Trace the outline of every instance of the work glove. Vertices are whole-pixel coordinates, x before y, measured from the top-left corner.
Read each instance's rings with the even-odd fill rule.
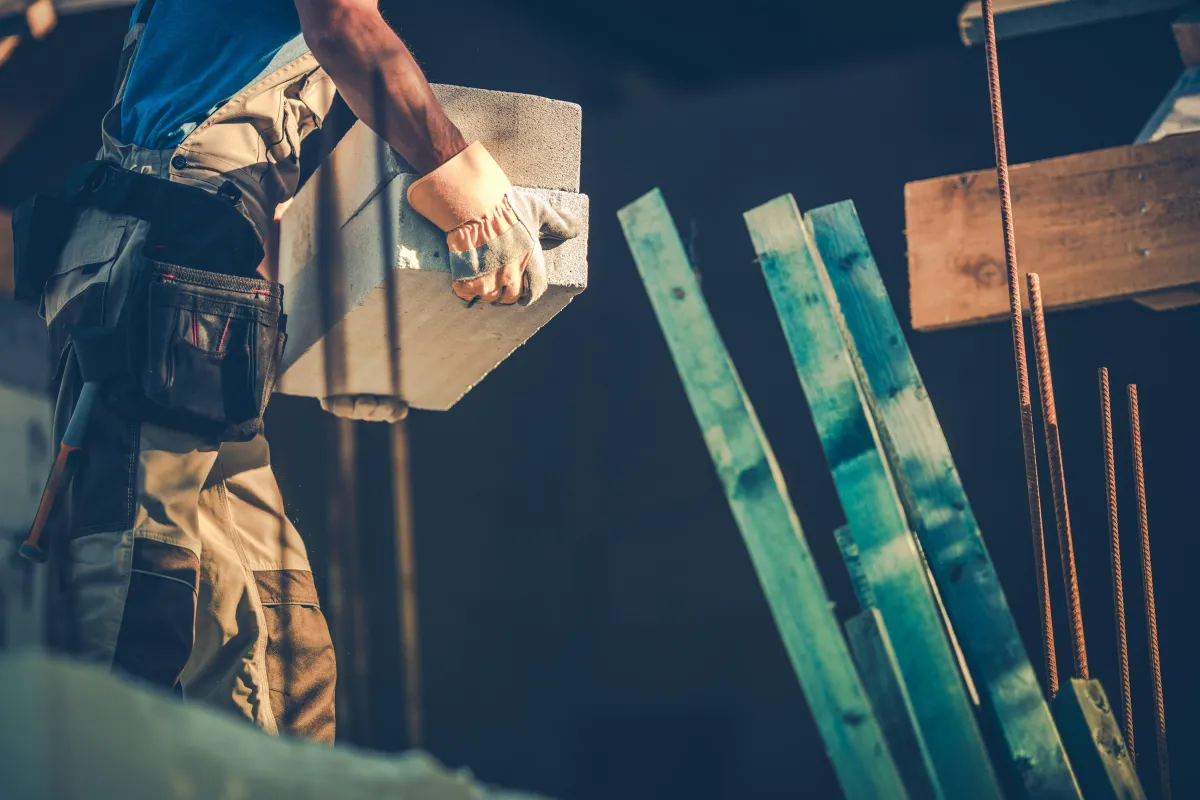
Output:
[[[482,144],[477,141],[438,168],[413,183],[408,190],[409,205],[446,232],[453,291],[469,304],[478,301],[508,305],[533,303],[546,291],[548,283],[542,239],[564,241],[579,234],[579,222],[571,215],[553,208],[536,194],[512,186],[508,178]]]
[[[400,399],[388,396],[370,395],[340,395],[321,399],[321,405],[324,410],[337,416],[350,419],[393,423],[406,418],[409,406]]]

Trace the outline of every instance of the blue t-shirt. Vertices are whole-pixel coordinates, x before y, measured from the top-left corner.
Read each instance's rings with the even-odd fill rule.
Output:
[[[158,0],[152,8],[127,83],[121,109],[121,137],[124,142],[155,150],[174,148],[219,105],[246,86],[307,52],[293,0]],[[136,21],[146,0],[138,0],[131,19]]]

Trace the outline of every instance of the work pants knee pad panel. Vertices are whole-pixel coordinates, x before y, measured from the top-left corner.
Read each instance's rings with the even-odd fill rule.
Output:
[[[267,630],[266,668],[271,704],[280,732],[287,732],[312,740],[333,743],[335,728],[334,700],[336,679],[335,654],[327,624],[322,614],[311,572],[302,570],[270,570],[254,572]]]
[[[175,688],[192,651],[200,564],[198,555],[186,548],[149,539],[137,538],[134,542],[128,590],[113,662],[115,667],[128,674],[167,689]]]

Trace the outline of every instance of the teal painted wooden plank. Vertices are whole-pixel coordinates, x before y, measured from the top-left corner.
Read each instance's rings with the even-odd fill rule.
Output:
[[[1099,681],[1071,678],[1052,701],[1054,716],[1084,795],[1090,800],[1145,800],[1145,795],[1110,704]]]
[[[984,706],[993,720],[1008,751],[1008,761],[1029,798],[1079,798],[1080,791],[974,517],[942,431],[891,304],[852,203],[847,201],[808,212],[805,217],[828,272],[850,336],[847,340],[865,377],[867,393],[903,498],[907,496],[910,525],[919,538]]]
[[[657,188],[619,211],[618,216],[643,281],[791,661],[846,797],[852,800],[907,796],[855,667],[783,483],[776,461],[710,314],[662,196]]]
[[[909,528],[841,330],[840,313],[815,247],[791,195],[785,195],[745,213],[745,219],[805,393],[867,579],[896,647],[896,657],[940,784],[947,797],[1001,798],[1001,792],[958,667]]]
[[[881,613],[876,608],[868,608],[847,621],[845,625],[847,637],[864,685],[910,798],[944,798],[936,779],[934,767],[918,724],[909,694],[897,663],[894,649]]]
[[[876,604],[874,593],[863,566],[859,549],[853,538],[849,525],[842,525],[833,532],[840,549],[861,608],[865,610],[875,608]]]

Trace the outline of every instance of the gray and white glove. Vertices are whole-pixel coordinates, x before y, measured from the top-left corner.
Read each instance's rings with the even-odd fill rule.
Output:
[[[503,171],[479,141],[474,143],[438,168],[412,184],[407,191],[412,208],[440,227],[446,234],[454,293],[463,300],[511,305],[520,301],[524,306],[535,302],[546,290],[548,283],[542,240],[566,240],[578,236],[579,224],[573,216],[550,206],[543,198],[527,190],[513,187]]]

